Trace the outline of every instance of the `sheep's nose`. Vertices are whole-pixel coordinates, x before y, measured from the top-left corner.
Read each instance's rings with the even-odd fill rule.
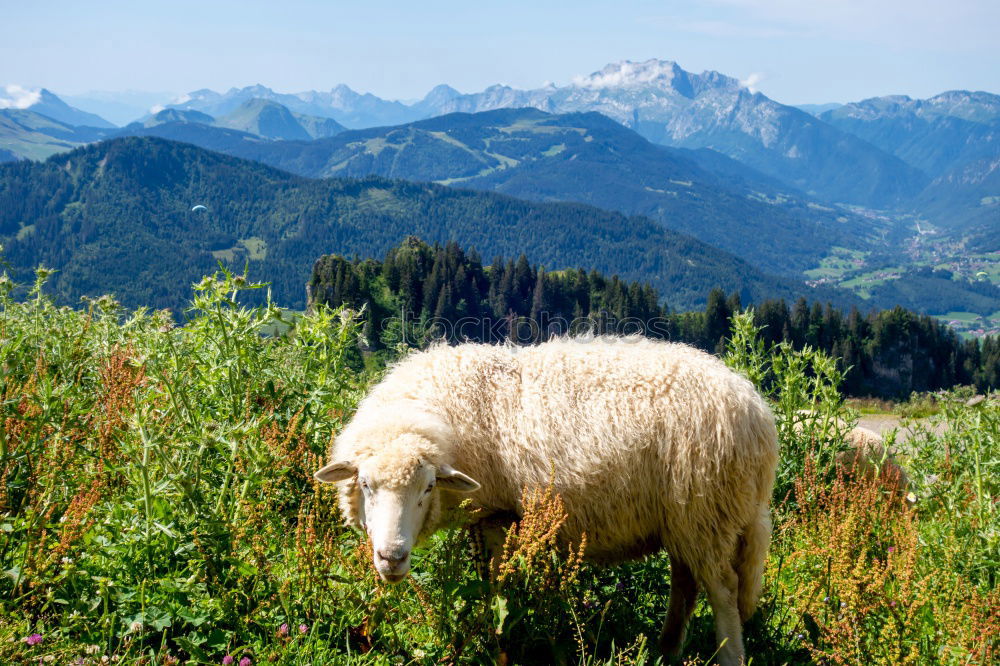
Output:
[[[376,554],[381,561],[388,565],[389,569],[395,569],[407,559],[409,555],[408,553],[390,552],[382,550],[378,550]]]

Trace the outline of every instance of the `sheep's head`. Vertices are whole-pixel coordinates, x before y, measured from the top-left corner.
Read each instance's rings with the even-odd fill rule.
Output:
[[[356,461],[340,461],[329,464],[316,472],[315,477],[322,482],[344,482],[341,492],[342,504],[349,521],[366,530],[372,543],[374,563],[381,578],[390,583],[400,582],[409,570],[411,550],[420,538],[434,531],[440,516],[440,491],[472,493],[480,487],[475,480],[445,464],[435,465],[418,458],[403,459],[387,454]]]

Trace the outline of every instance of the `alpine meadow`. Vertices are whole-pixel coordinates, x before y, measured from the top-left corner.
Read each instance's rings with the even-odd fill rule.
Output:
[[[703,3],[464,3],[173,3],[168,6],[56,2],[0,8],[0,394],[0,664],[98,666],[553,665],[557,666],[986,665],[1000,663],[1000,106],[998,7],[987,0],[957,0],[950,6],[882,0],[803,5],[775,0],[721,0]]]

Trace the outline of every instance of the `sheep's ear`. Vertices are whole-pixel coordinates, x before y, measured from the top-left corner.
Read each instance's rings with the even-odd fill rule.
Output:
[[[468,493],[474,492],[480,488],[480,484],[470,477],[465,474],[454,469],[450,466],[445,464],[439,467],[436,474],[436,478],[438,487],[455,492]]]
[[[329,464],[317,471],[314,475],[315,479],[322,482],[333,483],[343,481],[356,475],[357,469],[353,463],[346,461],[340,461]]]

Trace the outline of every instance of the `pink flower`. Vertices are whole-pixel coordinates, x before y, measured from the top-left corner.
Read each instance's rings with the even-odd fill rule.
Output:
[[[895,548],[893,547],[889,547],[888,549],[888,553],[890,553],[894,552]]]
[[[308,625],[304,624],[300,624],[298,628],[301,635],[302,634],[306,634],[308,631]]]
[[[42,634],[34,633],[23,639],[29,646],[34,646],[42,643],[43,639]]]
[[[279,628],[278,632],[280,636],[284,637],[289,634],[289,626],[287,623],[283,623]]]
[[[242,657],[239,663],[239,666],[252,666],[252,662],[250,658],[245,656],[243,657]]]
[[[232,666],[233,663],[234,665],[234,658],[230,655],[225,655],[222,660],[222,662],[221,662],[223,666]]]

